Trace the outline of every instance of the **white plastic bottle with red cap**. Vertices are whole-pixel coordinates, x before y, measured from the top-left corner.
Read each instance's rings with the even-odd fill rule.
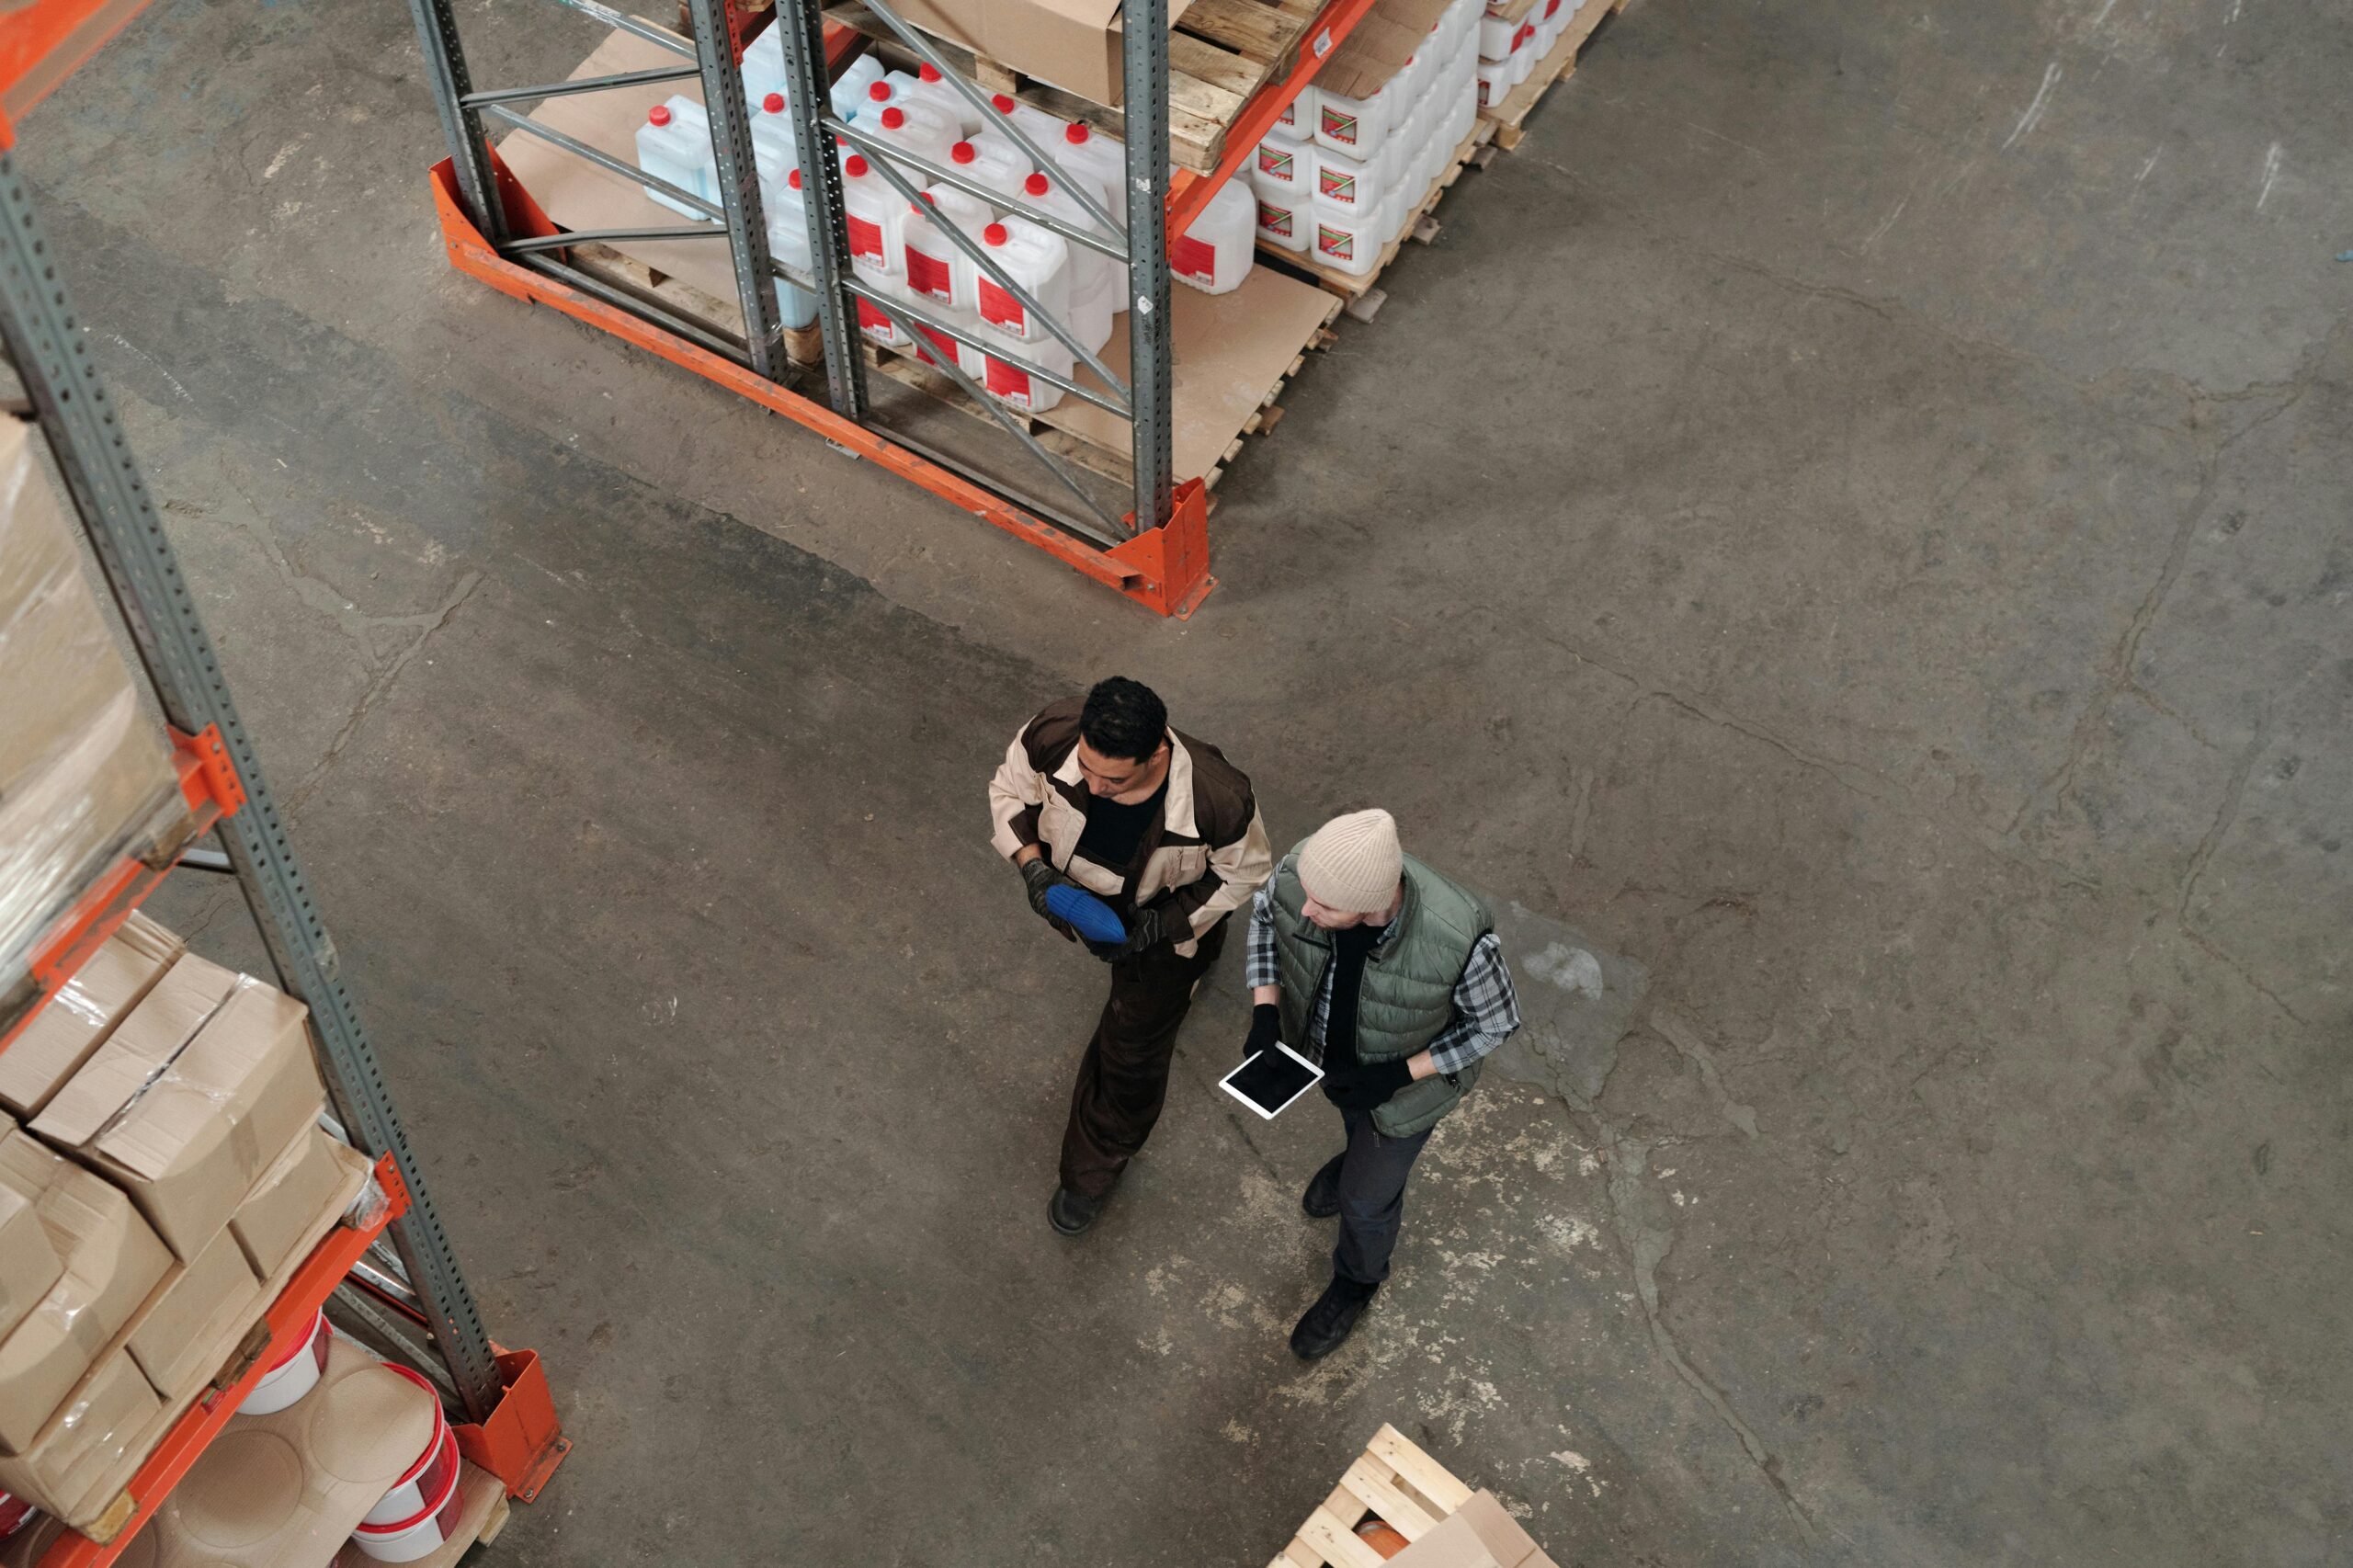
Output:
[[[782,48],[782,28],[773,21],[746,45],[739,70],[746,103],[756,108],[769,93],[787,94],[790,87]]]
[[[851,153],[842,161],[842,184],[845,218],[853,264],[872,268],[879,275],[895,277],[903,272],[900,227],[906,203],[860,154]]]
[[[1059,146],[1071,123],[1006,94],[999,93],[991,95],[990,102],[998,115],[1007,119],[1033,142],[1051,154]]]
[[[772,205],[781,199],[787,174],[796,171],[799,163],[797,136],[784,94],[769,93],[763,100],[753,103],[750,132],[764,204]]]
[[[929,104],[953,120],[957,128],[957,139],[979,130],[984,121],[980,110],[942,76],[937,68],[926,62],[919,66],[911,85],[894,81],[894,87],[903,96],[898,101],[918,101]],[[893,77],[904,74],[893,72]]]
[[[986,255],[1047,313],[1067,329],[1071,327],[1072,307],[1069,246],[1062,237],[1025,219],[1015,216],[983,225],[980,234]],[[1038,316],[983,269],[975,279],[976,303],[980,320],[996,335],[1028,345],[1054,338],[1052,333]]]
[[[708,120],[701,104],[684,97],[675,96],[650,109],[646,121],[635,130],[636,157],[642,170],[707,200],[717,202],[717,177]],[[708,216],[648,186],[643,191],[651,199],[687,217],[706,221]]]
[[[956,142],[949,149],[948,165],[992,190],[1017,200],[1029,175],[1034,171],[1028,158],[1002,133],[990,129]]]
[[[1074,379],[1076,361],[1066,346],[1050,337],[1040,342],[1013,342],[983,328],[983,334],[991,339],[992,348],[984,357],[981,380],[984,390],[1014,408],[1031,415],[1051,410],[1065,395],[1062,388],[1031,374],[1033,368],[1041,367],[1068,380]]]
[[[911,97],[900,102],[885,102],[891,84],[880,81],[871,87],[872,104],[858,122],[859,130],[890,146],[901,148],[914,155],[934,163],[946,163],[949,149],[959,138],[953,120],[930,104]],[[918,171],[902,168],[911,183],[920,183],[923,177]]]
[[[801,169],[789,169],[774,198],[764,197],[769,249],[777,260],[806,276],[813,274]],[[782,324],[789,328],[803,328],[813,324],[817,315],[815,296],[779,278],[776,288]]]
[[[924,193],[926,210],[911,209],[903,222],[901,244],[905,285],[912,299],[937,311],[970,313],[976,312],[976,264],[944,231],[943,224],[952,223],[977,241],[983,230],[995,221],[988,204],[951,187],[937,184]]]
[[[1059,142],[1047,148],[1063,169],[1074,176],[1089,176],[1115,195],[1126,190],[1125,146],[1116,138],[1097,130],[1084,120],[1067,125]],[[1110,210],[1115,217],[1124,210],[1124,203]]]
[[[1246,181],[1230,179],[1221,185],[1184,233],[1170,240],[1169,247],[1171,273],[1176,279],[1210,294],[1223,294],[1239,287],[1256,265],[1256,199]]]
[[[1071,313],[1066,324],[1091,352],[1098,352],[1110,335],[1114,316],[1124,301],[1123,263],[1091,247],[1066,240],[1071,260]],[[1024,182],[1023,199],[1028,203],[1084,232],[1097,233],[1100,227],[1088,218],[1070,193],[1056,187],[1043,172],[1035,172]]]
[[[843,120],[855,120],[871,101],[868,96],[870,85],[885,74],[883,66],[870,52],[853,61],[834,83],[828,94],[835,115]]]

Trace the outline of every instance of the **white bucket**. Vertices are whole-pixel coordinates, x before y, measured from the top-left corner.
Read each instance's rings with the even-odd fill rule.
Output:
[[[1090,352],[1098,352],[1110,335],[1115,315],[1125,300],[1124,266],[1112,257],[1081,244],[1068,242],[1072,267],[1071,316],[1068,324]],[[1052,184],[1043,172],[1033,173],[1024,184],[1024,199],[1074,227],[1090,233],[1099,228],[1084,213],[1074,198]],[[1108,200],[1107,195],[1093,191],[1099,200]]]
[[[1033,169],[1028,158],[1005,134],[991,128],[951,144],[947,163],[959,172],[1009,199],[1017,199],[1023,185]]]
[[[985,252],[1053,319],[1067,325],[1072,315],[1069,245],[1062,237],[1023,218],[1009,217],[983,227],[981,236]],[[983,271],[975,279],[978,312],[983,322],[1004,337],[1031,344],[1053,338],[1049,327]]]
[[[1310,204],[1306,200],[1276,202],[1261,197],[1256,203],[1256,235],[1258,239],[1292,252],[1304,254],[1309,248],[1313,232],[1313,219]]]
[[[238,1414],[258,1415],[274,1414],[296,1403],[318,1384],[327,1361],[331,1333],[323,1310],[315,1313],[308,1333],[284,1348],[269,1364],[267,1369],[239,1406]]]
[[[646,121],[636,129],[635,140],[638,165],[645,172],[708,200],[716,201],[716,173],[708,119],[700,104],[680,96],[675,96],[650,109]],[[698,221],[707,221],[704,214],[648,186],[643,194],[665,208]]]
[[[1072,380],[1076,363],[1067,347],[1051,337],[1041,342],[1014,344],[983,331],[1003,346],[1002,351],[985,356],[983,383],[987,392],[1012,407],[1029,413],[1043,413],[1054,407],[1065,395],[1060,387],[1032,377],[1028,371],[1035,364]]]
[[[1221,185],[1184,234],[1173,239],[1168,249],[1173,278],[1208,294],[1224,294],[1239,287],[1255,266],[1256,218],[1256,201],[1246,183],[1230,179]]]
[[[462,1510],[460,1467],[452,1463],[440,1492],[415,1515],[385,1524],[361,1524],[349,1539],[366,1556],[378,1561],[396,1562],[415,1562],[435,1553],[457,1532]]]
[[[434,1420],[432,1434],[421,1452],[363,1517],[362,1525],[383,1527],[412,1520],[426,1511],[455,1480],[460,1467],[455,1435],[448,1425],[437,1391],[428,1380],[405,1366],[385,1362],[390,1370],[417,1384],[433,1398]]]
[[[929,210],[911,210],[903,222],[902,244],[906,291],[918,304],[967,312],[975,308],[976,265],[943,229],[943,223],[952,223],[977,238],[979,230],[992,221],[989,205],[954,187],[938,184],[924,193]]]

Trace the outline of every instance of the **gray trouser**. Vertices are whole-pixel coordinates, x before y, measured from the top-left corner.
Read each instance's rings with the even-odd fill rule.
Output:
[[[1429,1130],[1402,1139],[1384,1136],[1375,1128],[1371,1111],[1342,1111],[1347,1141],[1338,1183],[1339,1234],[1334,1256],[1336,1274],[1361,1285],[1379,1285],[1386,1279],[1402,1223],[1404,1193],[1410,1172],[1429,1134]]]

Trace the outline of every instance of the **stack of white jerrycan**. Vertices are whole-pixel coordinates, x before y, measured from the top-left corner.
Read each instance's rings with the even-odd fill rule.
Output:
[[[1258,145],[1245,167],[1256,202],[1256,237],[1263,243],[1307,256],[1318,265],[1356,277],[1371,273],[1386,246],[1399,236],[1477,120],[1481,0],[1451,0],[1415,54],[1370,97],[1355,98],[1310,84]]]
[[[1537,63],[1551,53],[1568,26],[1587,4],[1601,4],[1601,0],[1491,0],[1478,22],[1478,98],[1481,108],[1497,108],[1513,88],[1529,80]]]

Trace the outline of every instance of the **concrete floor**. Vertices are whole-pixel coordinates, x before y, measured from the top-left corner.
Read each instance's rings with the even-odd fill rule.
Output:
[[[1222,587],[1189,624],[1164,624],[743,403],[442,267],[421,180],[439,138],[404,8],[160,1],[23,128],[22,155],[311,866],[490,1323],[548,1355],[578,1452],[494,1558],[510,1563],[1257,1564],[1385,1419],[1513,1502],[1565,1564],[2304,1564],[2348,1558],[2347,971],[2353,790],[2353,32],[2336,9],[2223,0],[1635,0],[1515,153],[1457,187],[1440,243],[1401,262],[1379,322],[1345,329],[1230,477],[1212,535]],[[1212,1087],[1244,1027],[1235,971],[1202,999],[1162,1131],[1098,1232],[1073,1246],[1042,1225],[1063,1093],[1100,984],[1091,960],[1041,936],[983,842],[983,779],[1033,705],[1114,670],[1146,677],[1253,774],[1285,841],[1347,801],[1388,803],[1419,850],[1509,903],[1535,1024],[1416,1178],[1398,1278],[1343,1355],[1302,1369],[1281,1335],[1318,1285],[1322,1240],[1292,1203],[1333,1137],[1320,1110],[1245,1127]],[[565,13],[464,4],[483,83],[561,74],[591,35]],[[183,894],[174,912],[235,953],[242,916]]]

